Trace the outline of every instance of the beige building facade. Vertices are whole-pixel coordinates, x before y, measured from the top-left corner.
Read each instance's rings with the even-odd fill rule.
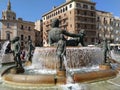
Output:
[[[120,17],[116,17],[115,15],[113,22],[114,34],[114,42],[116,43],[120,43]]]
[[[113,24],[114,18],[112,14],[113,13],[98,10],[96,10],[96,18],[97,26],[96,24],[97,28],[97,34],[98,38],[97,36],[98,39],[96,40],[100,40],[97,42],[100,42],[104,39],[102,38],[106,38],[112,42],[114,41],[114,29]]]
[[[50,11],[43,15],[42,20],[43,18],[43,44],[45,47],[48,43],[48,32],[51,28],[51,22],[53,18],[58,18],[60,21],[60,28],[63,29],[64,29],[72,33],[79,33],[80,30],[83,29],[86,31],[85,42],[87,43],[85,43],[86,45],[90,44],[94,44],[96,39],[96,11],[95,7],[96,3],[92,2],[89,0],[66,0],[66,2],[61,5],[57,7],[55,7]]]
[[[35,23],[35,37],[36,41],[35,39],[36,43],[36,44],[34,45],[42,47],[43,45],[43,24],[42,20],[37,20]]]
[[[22,20],[22,18],[20,18],[16,19],[16,13],[11,10],[11,5],[10,0],[9,1],[7,6],[7,10],[3,11],[2,14],[2,19],[0,19],[2,29],[1,27],[1,40],[12,40],[14,37],[19,36],[21,41],[21,47],[24,48],[25,48],[26,45],[28,40],[32,40],[32,41],[35,46],[35,35],[34,26],[35,28],[34,22],[31,22]]]

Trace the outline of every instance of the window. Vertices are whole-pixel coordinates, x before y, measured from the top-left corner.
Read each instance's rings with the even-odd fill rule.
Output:
[[[62,10],[61,8],[61,12],[62,14]]]
[[[100,21],[100,17],[97,17],[97,21],[99,22]]]
[[[9,40],[10,40],[10,32],[7,32],[6,35],[6,39]]]
[[[24,46],[24,44],[25,43],[21,42],[21,46]]]
[[[94,38],[91,38],[91,42],[94,42]]]
[[[11,27],[10,26],[8,22],[7,24],[7,28]]]
[[[77,10],[77,14],[79,14],[79,10]]]
[[[57,11],[56,14],[57,16]]]
[[[58,11],[58,15],[60,12],[61,11]]]
[[[76,3],[76,7],[81,8],[81,4],[80,3]]]
[[[107,21],[105,17],[104,19],[104,23],[107,24]]]
[[[61,16],[59,16],[59,19],[61,19]]]
[[[71,9],[72,5],[72,4],[70,4],[69,6]]]
[[[85,10],[84,15],[87,15],[87,12]]]
[[[15,20],[15,17],[13,17],[13,20]]]
[[[23,29],[23,25],[21,25],[21,29]]]
[[[29,32],[31,29],[31,27],[28,27]]]
[[[63,7],[63,12],[65,12],[65,9]]]
[[[29,40],[31,40],[31,36],[29,34],[28,39]]]
[[[112,19],[110,19],[110,25],[113,25]]]
[[[91,16],[94,16],[94,13],[91,12]]]
[[[88,9],[88,5],[85,5],[84,3],[83,8]]]
[[[21,40],[24,40],[24,35],[21,35]]]
[[[91,6],[91,10],[94,10],[95,9],[94,6]]]
[[[66,12],[67,10],[67,5],[66,7]]]

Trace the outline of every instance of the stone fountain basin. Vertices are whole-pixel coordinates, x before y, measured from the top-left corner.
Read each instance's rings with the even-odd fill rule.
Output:
[[[48,86],[63,85],[67,83],[67,77],[54,75],[47,74],[47,75],[45,74],[44,76],[43,74],[39,75],[30,75],[14,74],[7,74],[2,77],[4,82],[4,83],[12,85],[28,86],[34,86],[32,87],[40,86],[38,87]],[[89,72],[75,73],[72,75],[72,79],[75,81],[73,83],[91,82],[104,80],[116,77],[116,76],[118,72],[115,70],[110,69],[108,70],[93,71]]]
[[[104,80],[116,77],[116,76],[118,72],[115,70],[109,69],[111,70],[103,70],[90,72],[82,73],[75,73],[73,76],[73,80],[74,78],[75,83],[88,82],[92,82],[97,81]]]

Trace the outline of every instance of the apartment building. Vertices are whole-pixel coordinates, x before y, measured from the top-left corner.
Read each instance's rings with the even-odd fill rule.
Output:
[[[35,23],[35,40],[36,38],[35,42],[36,40],[35,45],[38,46],[43,46],[43,24],[42,20],[37,20]]]
[[[113,24],[114,18],[112,13],[104,11],[98,10],[96,10],[96,16],[97,30],[97,38],[98,42],[100,42],[104,39],[102,38],[106,38],[112,42],[114,41],[114,29]]]
[[[113,22],[114,34],[114,39],[115,43],[120,43],[120,17],[115,16]]]
[[[53,18],[58,18],[60,21],[60,28],[63,29],[64,29],[72,33],[79,33],[80,30],[83,29],[86,31],[85,42],[86,45],[90,44],[94,44],[96,40],[96,12],[95,5],[97,4],[89,0],[66,0],[66,2],[59,6],[55,7],[50,11],[43,15],[42,20],[43,18],[43,45],[46,46],[47,46],[48,42],[48,32],[51,28],[51,22]],[[65,37],[68,38],[70,37]]]

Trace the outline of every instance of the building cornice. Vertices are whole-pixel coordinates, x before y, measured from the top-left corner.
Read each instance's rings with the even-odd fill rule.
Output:
[[[0,19],[0,22],[8,22],[21,23],[27,23],[28,25],[28,23],[32,25],[33,24],[35,23],[33,22],[26,21],[14,20],[6,20]]]
[[[57,7],[56,7],[47,13],[43,14],[43,16],[41,17],[43,17],[51,13],[52,12],[53,12],[61,8],[62,7],[64,7],[66,5],[71,4],[69,3],[76,1],[74,2],[79,2],[92,4],[95,5],[97,3],[94,2],[81,0],[72,0],[68,2],[66,2],[64,3]]]

